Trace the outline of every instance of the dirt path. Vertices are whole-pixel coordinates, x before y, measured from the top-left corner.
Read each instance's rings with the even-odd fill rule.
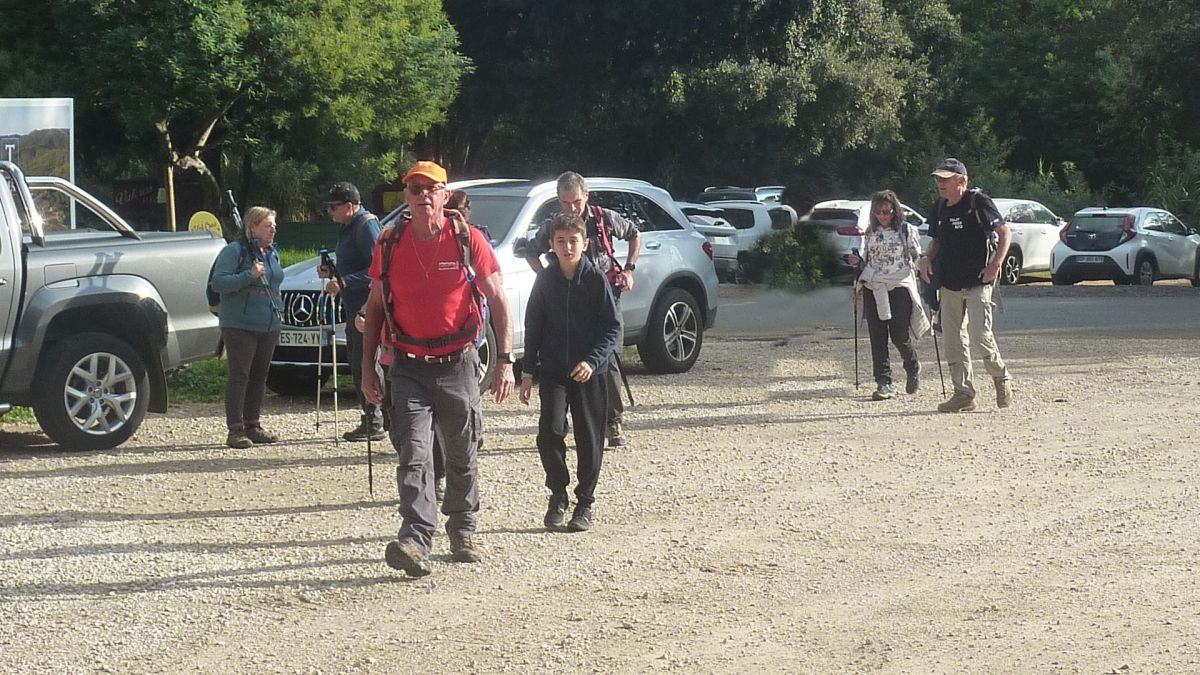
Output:
[[[312,441],[311,407],[274,398],[272,423],[294,442],[240,452],[223,448],[218,406],[190,406],[150,420],[130,445],[113,453],[59,453],[32,434],[0,432],[0,479],[5,495],[0,524],[0,655],[5,671],[448,672],[618,671],[1179,672],[1200,670],[1196,426],[1200,378],[1194,340],[1165,335],[1120,340],[1094,335],[1004,335],[1000,344],[1017,379],[1015,407],[997,412],[984,383],[979,413],[950,416],[931,412],[941,397],[929,342],[921,393],[878,404],[853,388],[852,343],[841,334],[822,332],[802,341],[709,341],[697,369],[682,376],[633,378],[640,405],[628,414],[632,448],[607,453],[600,483],[597,528],[583,535],[545,533],[540,526],[545,497],[534,441],[536,414],[511,403],[487,408],[487,446],[481,459],[485,561],[474,566],[449,563],[445,536],[436,538],[434,575],[413,582],[382,564],[383,545],[395,533],[393,456],[376,464],[376,502],[367,497],[365,446]]]

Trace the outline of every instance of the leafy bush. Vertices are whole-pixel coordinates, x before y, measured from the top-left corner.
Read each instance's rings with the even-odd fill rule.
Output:
[[[818,228],[802,227],[796,230],[778,231],[764,237],[746,257],[744,265],[747,276],[753,281],[763,281],[771,287],[799,292],[808,291],[828,284],[836,268],[836,259],[823,234]]]
[[[223,359],[213,357],[189,365],[171,375],[168,379],[168,390],[175,401],[195,402],[209,402],[224,400],[225,385],[228,374],[228,363]]]

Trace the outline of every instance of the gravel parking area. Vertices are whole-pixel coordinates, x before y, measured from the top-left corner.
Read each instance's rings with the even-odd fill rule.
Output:
[[[941,398],[931,342],[921,344],[925,369],[920,393],[877,404],[853,384],[853,344],[846,331],[816,330],[790,339],[710,340],[695,370],[679,376],[633,375],[638,405],[628,413],[630,447],[607,453],[598,492],[596,528],[585,534],[545,533],[540,524],[546,496],[534,443],[537,413],[514,402],[487,406],[480,565],[450,563],[445,535],[436,538],[434,575],[413,581],[383,565],[382,549],[397,527],[392,453],[376,455],[376,499],[368,497],[365,444],[333,443],[330,425],[315,439],[311,404],[271,398],[269,424],[289,440],[244,451],[226,449],[219,405],[191,405],[149,419],[132,443],[114,452],[62,453],[28,427],[0,430],[0,473],[5,495],[0,524],[0,655],[5,672],[433,672],[633,671],[1180,672],[1200,670],[1200,590],[1197,578],[1200,466],[1192,437],[1200,410],[1200,362],[1193,335],[1169,331],[1140,335],[1017,333],[999,338],[1016,380],[1014,408],[995,411],[990,383],[983,384],[980,411],[956,416],[932,412]],[[864,335],[862,369],[870,372]]]

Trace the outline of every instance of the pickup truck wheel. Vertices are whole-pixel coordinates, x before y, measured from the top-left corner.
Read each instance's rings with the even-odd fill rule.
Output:
[[[276,366],[269,369],[266,384],[272,392],[282,396],[306,396],[310,398],[315,397],[318,379],[316,366],[308,367],[284,366]],[[332,374],[332,369],[327,366],[322,368],[320,379],[322,388],[327,383]],[[339,363],[339,371],[343,367]]]
[[[688,371],[695,363],[701,350],[703,338],[703,322],[698,303],[690,293],[680,288],[668,288],[656,304],[650,314],[646,336],[637,348],[642,361],[652,373],[679,373]]]
[[[47,353],[43,370],[39,374],[39,385],[35,393],[34,412],[41,427],[52,440],[67,449],[90,450],[114,448],[130,438],[144,419],[149,401],[149,378],[141,356],[124,341],[104,333],[84,333],[61,340]]]

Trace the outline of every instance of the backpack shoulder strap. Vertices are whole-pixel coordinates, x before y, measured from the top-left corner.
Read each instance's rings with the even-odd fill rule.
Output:
[[[616,259],[612,243],[610,234],[606,225],[606,219],[604,210],[601,206],[589,205],[589,208],[596,222],[597,230],[600,236],[602,245],[606,253],[613,263],[619,267],[619,263]]]

